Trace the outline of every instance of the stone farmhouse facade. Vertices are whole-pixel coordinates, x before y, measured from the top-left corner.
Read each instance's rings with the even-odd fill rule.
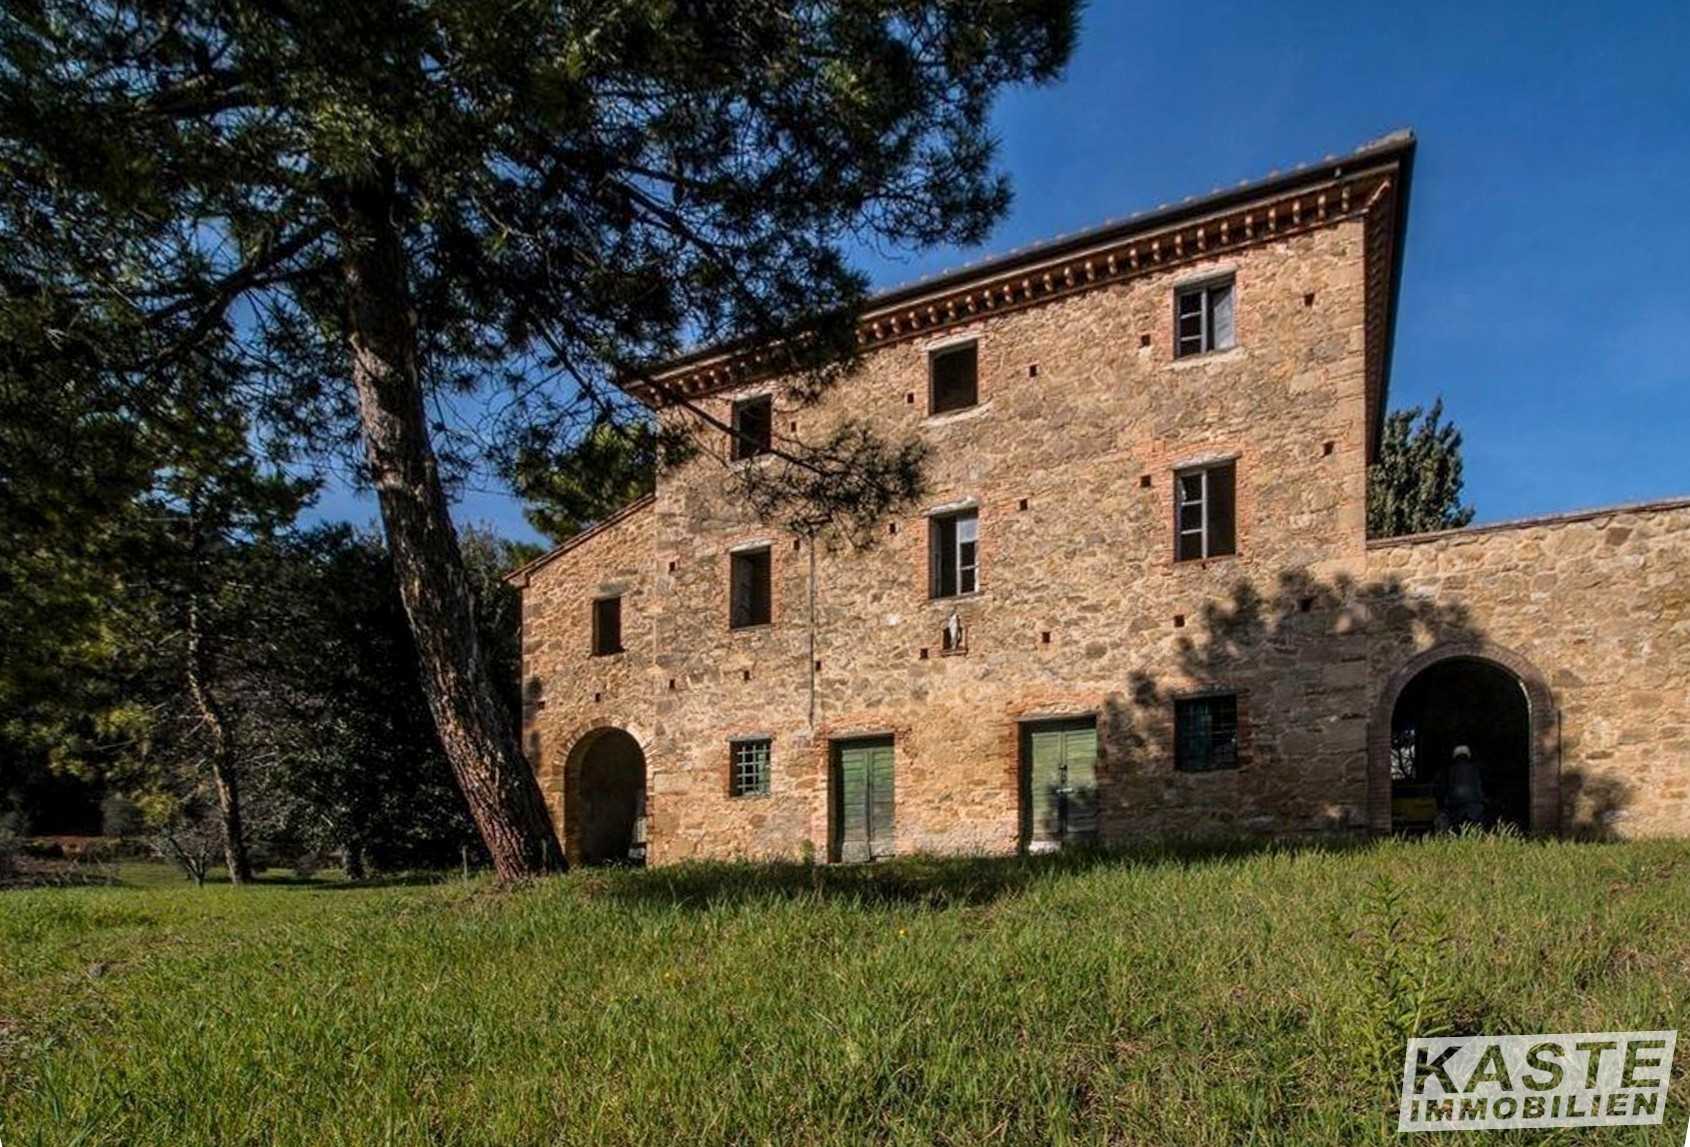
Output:
[[[661,474],[655,491],[521,570],[525,745],[571,856],[587,860],[771,857],[850,861],[907,852],[1000,853],[1163,834],[1389,832],[1438,822],[1438,776],[1456,743],[1472,745],[1485,771],[1487,818],[1550,834],[1652,835],[1690,833],[1690,498],[1377,541],[1366,537],[1366,477],[1385,411],[1415,141],[1404,132],[1335,158],[1012,254],[875,298],[860,320],[861,367],[813,404],[792,402],[751,351],[694,354],[633,391],[668,418],[697,419],[664,395],[678,395],[740,432]],[[872,547],[796,537],[757,520],[736,493],[734,467],[780,464],[762,445],[818,438],[844,417],[928,446],[926,503],[884,524]]]

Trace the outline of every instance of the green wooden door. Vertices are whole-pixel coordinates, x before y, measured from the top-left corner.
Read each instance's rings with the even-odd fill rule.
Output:
[[[892,855],[895,811],[894,748],[890,740],[842,743],[835,748],[835,808],[834,855],[841,861],[863,861]]]
[[[1023,740],[1023,778],[1024,836],[1030,848],[1051,847],[1095,837],[1097,830],[1097,739],[1094,719],[1079,721],[1043,724],[1027,727]]]

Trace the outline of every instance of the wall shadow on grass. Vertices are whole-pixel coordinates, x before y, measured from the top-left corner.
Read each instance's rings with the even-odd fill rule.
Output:
[[[877,907],[909,906],[933,909],[982,905],[1022,893],[1040,882],[1093,871],[1226,865],[1266,855],[1359,853],[1375,846],[1375,842],[1353,837],[1272,839],[1259,836],[1169,840],[1123,847],[1078,847],[1041,855],[939,857],[918,855],[871,863],[818,865],[795,862],[689,862],[643,871],[595,872],[578,886],[584,895],[645,906],[678,906],[697,909],[756,901],[817,898]]]

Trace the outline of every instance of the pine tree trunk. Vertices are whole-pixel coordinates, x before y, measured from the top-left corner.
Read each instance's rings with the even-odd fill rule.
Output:
[[[522,755],[518,738],[492,687],[478,637],[468,583],[427,427],[418,372],[416,318],[408,299],[408,262],[392,212],[394,198],[387,189],[365,187],[348,192],[334,205],[341,238],[348,339],[366,455],[422,669],[422,680],[441,744],[500,879],[512,880],[563,867],[563,858],[533,773]]]

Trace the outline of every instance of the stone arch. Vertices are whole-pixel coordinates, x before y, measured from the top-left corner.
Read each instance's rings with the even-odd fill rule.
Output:
[[[1392,826],[1391,756],[1393,716],[1404,691],[1425,671],[1444,662],[1461,659],[1483,662],[1513,676],[1525,694],[1528,725],[1528,759],[1530,830],[1534,833],[1554,833],[1559,830],[1561,813],[1559,718],[1546,677],[1531,662],[1515,652],[1486,640],[1446,642],[1411,657],[1387,679],[1371,713],[1368,730],[1368,818],[1371,831],[1388,834]]]
[[[585,730],[575,739],[560,769],[561,800],[559,826],[566,854],[572,863],[591,865],[643,862],[646,846],[647,796],[648,769],[643,744],[630,730],[603,724]]]

